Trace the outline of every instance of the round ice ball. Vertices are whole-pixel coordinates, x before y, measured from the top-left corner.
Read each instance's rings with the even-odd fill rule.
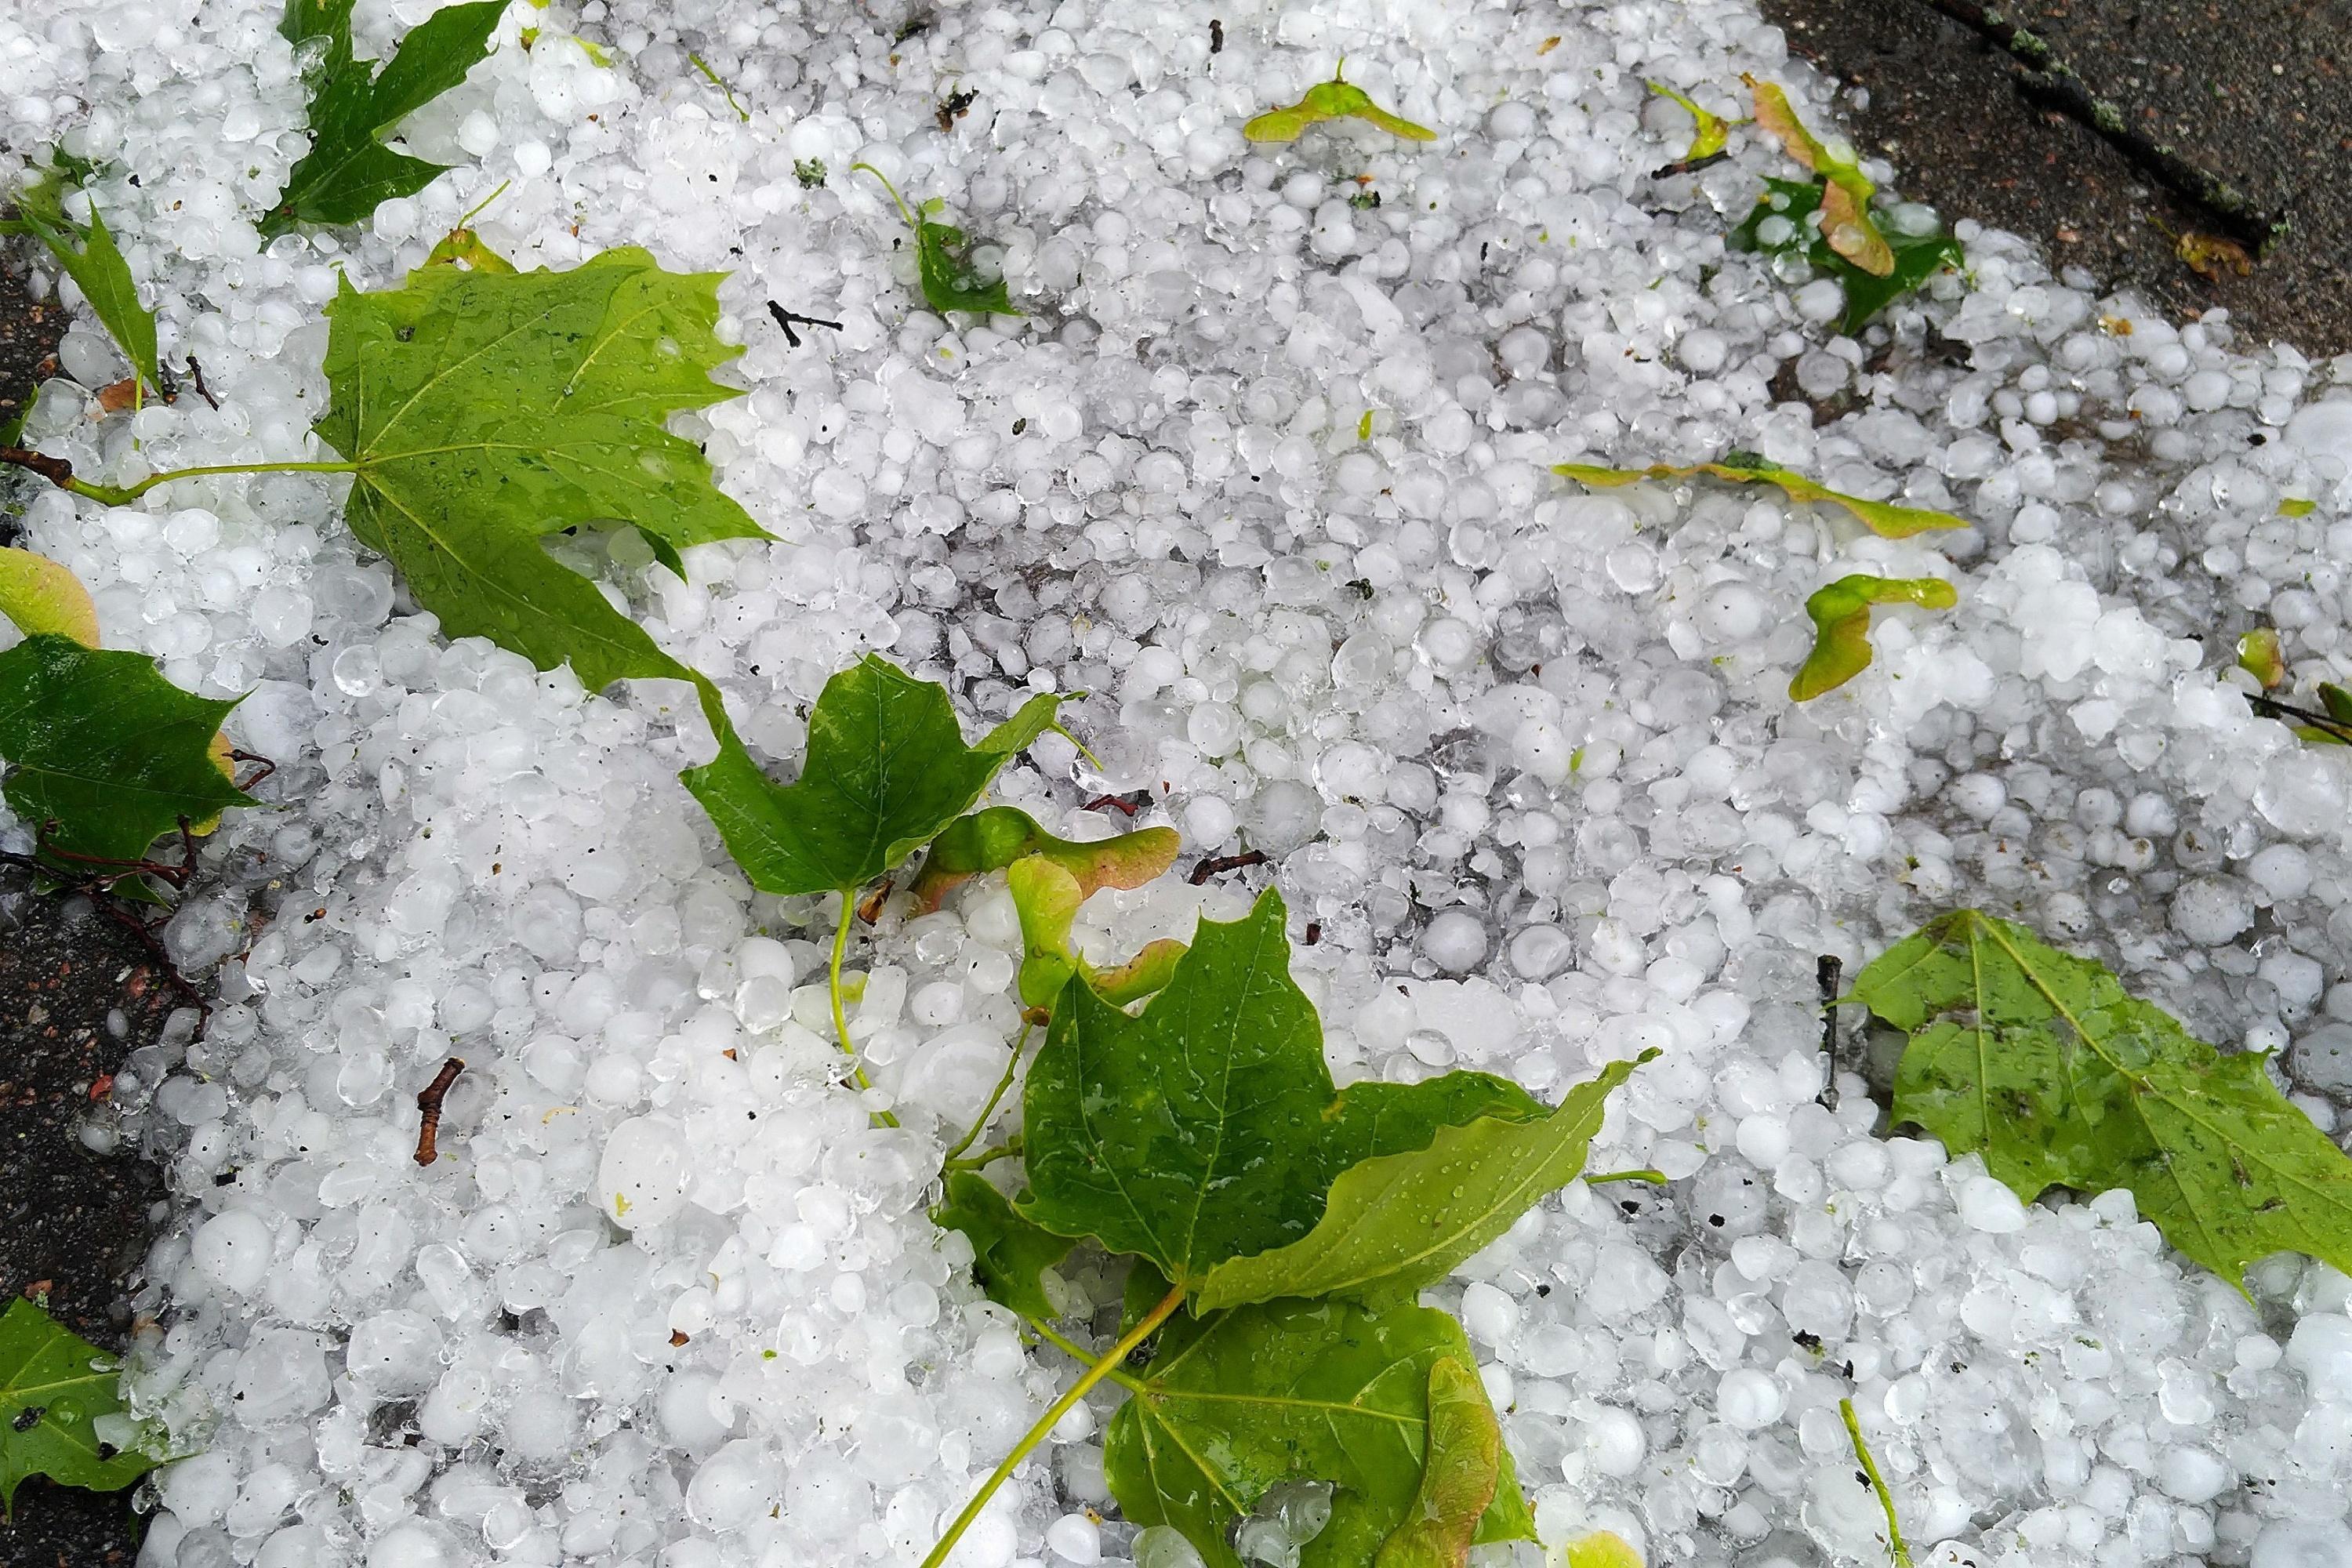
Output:
[[[600,1168],[598,1194],[609,1218],[625,1229],[660,1224],[677,1215],[683,1207],[688,1162],[679,1129],[665,1120],[640,1116],[620,1123],[609,1137]]]
[[[1454,973],[1467,973],[1485,958],[1488,941],[1486,928],[1476,916],[1462,910],[1449,910],[1433,918],[1423,934],[1422,945],[1423,953],[1441,969]]]
[[[2255,1539],[2248,1562],[2249,1568],[2342,1568],[2352,1563],[2352,1530],[2340,1521],[2276,1521],[2267,1525]]]
[[[772,1512],[779,1505],[778,1484],[780,1468],[773,1455],[760,1441],[745,1438],[726,1442],[698,1468],[688,1489],[687,1503],[690,1516],[698,1523],[716,1531],[738,1530]]]
[[[196,1231],[191,1244],[191,1255],[197,1268],[225,1289],[240,1294],[251,1292],[261,1284],[268,1269],[272,1248],[271,1230],[266,1221],[247,1211],[232,1211],[214,1217]]]
[[[438,1375],[443,1337],[439,1325],[420,1312],[395,1309],[369,1317],[353,1329],[345,1353],[350,1373],[374,1393],[410,1395],[431,1386]]]

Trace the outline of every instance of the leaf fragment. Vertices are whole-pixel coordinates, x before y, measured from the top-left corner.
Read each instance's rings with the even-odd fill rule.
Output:
[[[1882,276],[1867,272],[1832,249],[1822,231],[1805,221],[1822,206],[1827,182],[1767,178],[1767,194],[1726,238],[1730,248],[1777,255],[1797,250],[1813,268],[1834,278],[1843,289],[1844,305],[1836,328],[1851,337],[1895,300],[1914,290],[1937,273],[1962,266],[1966,254],[1957,239],[1940,227],[1924,234],[1898,232],[1882,235],[1894,258],[1893,270]],[[1764,237],[1765,223],[1776,217],[1789,221],[1786,236],[1769,242]]]
[[[2241,635],[2236,647],[2238,667],[2255,676],[2264,690],[2273,690],[2285,683],[2288,678],[2280,638],[2275,628],[2262,626]]]
[[[92,649],[100,645],[100,630],[95,605],[85,586],[65,564],[16,547],[0,547],[0,612],[25,635],[54,634]]]
[[[1632,1545],[1612,1532],[1602,1531],[1588,1533],[1566,1543],[1559,1551],[1567,1568],[1645,1568],[1642,1556]]]
[[[89,205],[87,223],[71,218],[65,208],[68,172],[55,166],[16,197],[16,218],[0,223],[0,233],[19,233],[37,240],[67,273],[145,386],[160,389],[159,348],[154,313],[141,302],[130,268],[94,203]]]
[[[1938,578],[1891,579],[1866,574],[1848,574],[1814,592],[1806,601],[1806,613],[1816,627],[1814,646],[1790,682],[1790,694],[1793,700],[1805,701],[1832,690],[1858,674],[1871,663],[1874,652],[1868,637],[1871,606],[1883,604],[1910,604],[1931,609],[1951,608],[1958,602],[1956,587]]]
[[[989,1298],[1027,1317],[1046,1321],[1058,1314],[1040,1282],[1043,1271],[1060,1263],[1076,1243],[1034,1226],[1019,1215],[1003,1194],[975,1171],[961,1170],[947,1173],[942,1202],[930,1215],[940,1227],[962,1232],[973,1244],[973,1275]]]
[[[730,855],[761,891],[782,895],[854,889],[890,870],[967,812],[1008,759],[1051,727],[1060,695],[1036,695],[974,747],[967,743],[945,688],[917,679],[875,654],[829,679],[810,718],[806,755],[799,780],[786,786],[769,778],[730,729],[721,735],[719,757],[681,775],[718,826]]]
[[[2093,1193],[2123,1186],[2176,1248],[2242,1290],[2244,1270],[2253,1260],[2288,1249],[2352,1272],[2352,1162],[2272,1084],[2265,1053],[2221,1054],[2157,1006],[2131,995],[2104,965],[2050,948],[2027,928],[1968,909],[1937,918],[1885,952],[1856,975],[1851,998],[1909,1036],[1895,1080],[1894,1121],[1919,1125],[1957,1154],[1980,1151],[1990,1173],[2030,1204],[2053,1185]]]
[[[1320,1217],[1305,1237],[1283,1247],[1226,1260],[1210,1268],[1193,1299],[1201,1312],[1287,1297],[1403,1298],[1437,1280],[1507,1231],[1528,1207],[1580,1175],[1610,1094],[1638,1065],[1619,1060],[1570,1091],[1549,1115],[1488,1114],[1442,1121],[1419,1144],[1351,1162],[1337,1173]]]
[[[1418,142],[1435,141],[1435,132],[1380,108],[1360,87],[1347,82],[1337,73],[1333,79],[1309,87],[1298,103],[1267,111],[1252,119],[1244,127],[1244,139],[1258,143],[1294,142],[1308,127],[1342,118],[1357,118],[1402,139]]]
[[[42,841],[47,852],[111,862],[138,862],[156,839],[185,819],[195,832],[209,831],[225,807],[257,804],[226,777],[212,751],[223,719],[241,700],[199,699],[167,681],[145,654],[93,650],[64,636],[40,632],[0,655],[0,755],[7,763],[4,792],[9,807],[28,825],[56,824]]]
[[[0,1315],[0,1519],[11,1512],[17,1488],[27,1477],[41,1476],[62,1485],[105,1492],[127,1487],[154,1467],[157,1460],[137,1448],[115,1449],[99,1438],[94,1426],[100,1418],[123,1415],[118,1361],[60,1324],[31,1301],[16,1298]]]
[[[1742,79],[1752,90],[1756,122],[1778,140],[1792,159],[1826,180],[1822,195],[1822,234],[1830,248],[1863,271],[1884,279],[1895,270],[1894,254],[1870,216],[1870,202],[1876,189],[1852,157],[1821,142],[1801,122],[1781,87],[1744,73]]]
[[[1004,279],[986,279],[971,265],[966,234],[960,226],[934,221],[928,215],[941,205],[936,200],[925,203],[922,214],[911,209],[887,176],[870,164],[859,161],[851,167],[865,170],[884,185],[916,239],[919,288],[932,309],[943,314],[955,310],[1018,316],[1024,313],[1012,304]]]
[[[315,430],[356,471],[345,517],[359,541],[393,559],[418,601],[439,616],[448,637],[483,636],[549,669],[568,662],[591,691],[623,678],[692,678],[585,577],[550,556],[543,542],[564,530],[630,523],[670,563],[687,545],[768,535],[715,484],[700,449],[665,428],[669,415],[740,395],[709,375],[736,352],[716,339],[718,274],[671,275],[639,248],[605,251],[572,270],[511,273],[426,266],[396,289],[361,293],[345,279],[331,304],[325,367],[331,398]]]
[[[265,239],[289,232],[298,224],[347,224],[363,221],[385,200],[415,195],[444,172],[445,168],[385,145],[404,118],[462,82],[472,67],[488,55],[490,38],[507,7],[507,0],[477,0],[439,9],[409,31],[382,67],[354,59],[351,24],[355,0],[290,0],[279,30],[292,43],[323,48],[309,76],[311,148],[294,166],[279,196],[257,227]]]
[[[1503,1447],[1499,1425],[1483,1384],[1470,1367],[1449,1354],[1431,1363],[1427,1392],[1428,1411],[1423,1477],[1410,1512],[1381,1547],[1372,1568],[1465,1568],[1480,1521],[1498,1490]]]
[[[1212,1568],[1242,1568],[1228,1541],[1233,1525],[1275,1485],[1307,1479],[1335,1482],[1329,1522],[1303,1548],[1301,1568],[1362,1568],[1414,1511],[1429,1446],[1431,1368],[1442,1358],[1467,1365],[1473,1358],[1462,1328],[1442,1311],[1406,1304],[1376,1310],[1341,1301],[1281,1302],[1201,1318],[1177,1317],[1161,1331],[1157,1353],[1130,1385],[1135,1394],[1112,1418],[1104,1450],[1106,1476],[1128,1520],[1178,1528]],[[1477,1518],[1477,1542],[1533,1539],[1533,1523],[1507,1453],[1499,1455],[1493,1500]],[[1465,1413],[1449,1408],[1445,1420],[1462,1424]]]
[[[1882,538],[1903,539],[1931,531],[1967,528],[1968,521],[1950,513],[1871,500],[1830,489],[1815,481],[1748,453],[1730,452],[1718,461],[1680,466],[1660,463],[1633,470],[1573,463],[1555,464],[1554,472],[1593,487],[1616,488],[1647,479],[1681,479],[1705,474],[1733,482],[1760,482],[1774,485],[1798,503],[1828,503],[1844,510]]]

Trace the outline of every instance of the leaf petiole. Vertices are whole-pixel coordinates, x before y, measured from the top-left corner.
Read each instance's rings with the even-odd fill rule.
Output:
[[[831,952],[829,970],[829,996],[839,1047],[850,1060],[853,1081],[861,1091],[873,1089],[856,1052],[847,1024],[842,982],[843,966],[856,902],[855,888],[840,889],[841,912]],[[888,1110],[872,1112],[876,1125],[896,1127],[900,1123]]]
[[[1669,1179],[1661,1172],[1648,1167],[1610,1173],[1585,1177],[1588,1186],[1630,1181],[1664,1184]]]
[[[959,1157],[979,1138],[1009,1089],[1023,1056],[1033,1026],[1025,1023],[1013,1043],[1003,1072],[986,1103],[974,1121],[957,1143],[948,1150],[943,1157],[943,1169],[957,1168]],[[981,1160],[970,1163],[969,1168],[976,1168],[990,1156],[983,1156]]]
[[[1096,1355],[1062,1334],[1042,1320],[1024,1315],[1022,1321],[1043,1341],[1052,1345],[1077,1362],[1091,1364]],[[1114,1369],[1108,1377],[1131,1393],[1140,1394],[1146,1392],[1145,1382],[1122,1370]]]
[[[1021,1139],[1017,1135],[1002,1144],[993,1146],[978,1155],[964,1159],[950,1159],[943,1166],[943,1173],[950,1171],[977,1171],[998,1160],[1021,1155],[1024,1151]]]
[[[919,231],[919,220],[887,176],[869,163],[860,161],[851,164],[852,171],[862,170],[871,174],[883,184],[909,228]]]
[[[1866,1479],[1884,1510],[1886,1521],[1890,1554],[1896,1568],[1912,1568],[1911,1559],[1902,1534],[1892,1496],[1861,1432],[1855,1409],[1851,1397],[1840,1400],[1840,1410],[1855,1454]]]
[[[1106,1352],[1091,1363],[1072,1386],[1034,1425],[981,1487],[925,1559],[919,1568],[939,1568],[994,1493],[1061,1420],[1096,1384],[1118,1372],[1132,1351],[1171,1316],[1185,1299],[1186,1287],[1176,1284],[1136,1325]]]
[[[128,506],[158,486],[177,479],[216,475],[285,472],[357,473],[362,466],[352,462],[299,462],[289,461],[203,466],[161,472],[128,487],[109,486],[76,478],[63,460],[41,458],[37,454],[0,447],[0,461],[28,468],[69,491],[110,506]]]

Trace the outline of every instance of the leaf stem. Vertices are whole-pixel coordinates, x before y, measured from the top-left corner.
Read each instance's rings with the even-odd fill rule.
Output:
[[[1024,1315],[1022,1321],[1041,1338],[1079,1363],[1091,1364],[1096,1355],[1065,1336],[1046,1322]],[[1122,1370],[1113,1370],[1108,1378],[1137,1394],[1147,1391],[1145,1382]]]
[[[10,448],[0,459],[37,471],[65,489],[110,506],[129,506],[158,486],[182,479],[223,475],[280,472],[354,473],[360,470],[358,463],[287,461],[205,466],[163,471],[131,485],[120,487],[100,484],[73,476],[68,466],[58,459],[39,463],[25,460],[35,454],[19,454]]]
[[[864,170],[878,180],[889,195],[910,229],[920,229],[916,217],[887,176],[869,163],[859,160],[851,165],[852,171]]]
[[[840,890],[841,911],[832,948],[829,970],[829,996],[839,1047],[850,1061],[853,1080],[859,1089],[871,1091],[872,1085],[863,1067],[852,1039],[846,1017],[842,984],[842,971],[856,906],[856,889]],[[877,1125],[897,1127],[900,1123],[891,1111],[881,1110],[871,1113]]]
[[[1897,1568],[1912,1568],[1912,1562],[1900,1529],[1895,1504],[1878,1467],[1864,1440],[1852,1398],[1840,1400],[1840,1410],[1855,1454],[1866,1479],[1881,1504],[1885,1516],[1891,1557]]]
[[[1629,1181],[1637,1181],[1663,1184],[1669,1179],[1661,1172],[1651,1168],[1639,1168],[1585,1177],[1588,1186]]]
[[[1020,1155],[1024,1151],[1021,1138],[1017,1134],[1004,1143],[992,1147],[979,1154],[969,1158],[947,1160],[943,1165],[943,1173],[960,1170],[977,1171],[998,1160]]]
[[[952,1168],[961,1155],[979,1138],[1012,1084],[1033,1026],[1024,1021],[1021,1032],[1013,1043],[1004,1070],[985,1105],[975,1121],[956,1144],[943,1154],[943,1168]]]
[[[737,112],[740,121],[748,124],[751,119],[751,114],[742,108],[729,87],[699,55],[689,52],[688,59],[707,79],[720,90],[730,109]]]
[[[1186,1288],[1181,1284],[1171,1288],[1165,1297],[1108,1352],[1091,1363],[1085,1373],[1035,1423],[979,1489],[922,1563],[921,1568],[940,1568],[958,1542],[993,1495],[1029,1453],[1044,1441],[1059,1421],[1098,1383],[1116,1373],[1134,1349],[1160,1327],[1183,1301]]]

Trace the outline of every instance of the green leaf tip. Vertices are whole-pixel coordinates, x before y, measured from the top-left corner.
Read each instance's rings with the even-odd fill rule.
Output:
[[[409,31],[382,67],[354,59],[352,30],[354,0],[290,0],[278,30],[289,42],[322,47],[308,76],[311,148],[289,173],[286,185],[258,226],[265,240],[290,231],[299,224],[341,225],[365,221],[384,200],[415,195],[444,172],[446,167],[395,151],[386,144],[404,118],[462,82],[472,67],[488,55],[490,39],[507,8],[507,0],[477,0],[439,9]]]
[[[1806,612],[1817,629],[1813,647],[1791,681],[1789,693],[1793,700],[1807,701],[1845,683],[1871,663],[1874,652],[1868,637],[1871,606],[1885,604],[1909,604],[1930,609],[1951,609],[1958,602],[1957,589],[1950,583],[1937,578],[1890,579],[1864,574],[1848,574],[1815,592],[1806,599]]]
[[[54,164],[16,197],[17,218],[0,224],[0,232],[26,235],[40,243],[78,287],[93,313],[123,353],[142,388],[161,389],[157,326],[153,311],[141,302],[129,265],[93,200],[87,222],[74,221],[64,207],[69,184],[79,188],[70,168]]]
[[[98,1420],[125,1414],[117,1360],[68,1329],[29,1300],[16,1299],[0,1314],[0,1519],[10,1514],[19,1484],[36,1475],[62,1485],[106,1492],[129,1487],[158,1462],[138,1448],[116,1448],[98,1436]]]
[[[1872,219],[1870,205],[1875,188],[1850,155],[1822,142],[1801,122],[1781,87],[1744,74],[1742,79],[1752,90],[1756,122],[1780,142],[1791,158],[1825,180],[1822,202],[1823,237],[1832,250],[1865,273],[1883,278],[1893,274],[1896,262],[1888,243]]]
[[[1872,500],[1831,489],[1811,479],[1748,453],[1732,452],[1717,461],[1680,466],[1660,463],[1639,468],[1619,468],[1575,463],[1555,464],[1553,472],[1595,488],[1616,488],[1647,479],[1679,479],[1706,475],[1738,483],[1769,483],[1801,504],[1830,504],[1848,512],[1882,538],[1905,539],[1927,531],[1968,528],[1966,520],[1948,512]]]
[[[2352,1161],[2273,1084],[2263,1053],[2224,1054],[2189,1035],[2171,1015],[2131,994],[2105,965],[2051,948],[2028,928],[1970,909],[1943,915],[1885,951],[1854,977],[1850,998],[1909,1037],[1895,1077],[1893,1121],[1921,1127],[1955,1154],[1981,1153],[1989,1173],[2029,1204],[2055,1185],[2090,1194],[2123,1187],[2175,1248],[2242,1290],[2247,1266],[2277,1251],[2296,1251],[2352,1273]]]
[[[1427,1424],[1422,1479],[1409,1512],[1381,1546],[1372,1568],[1462,1568],[1476,1538],[1478,1525],[1499,1489],[1503,1450],[1501,1429],[1484,1386],[1472,1368],[1449,1354],[1431,1363],[1427,1386]]]

